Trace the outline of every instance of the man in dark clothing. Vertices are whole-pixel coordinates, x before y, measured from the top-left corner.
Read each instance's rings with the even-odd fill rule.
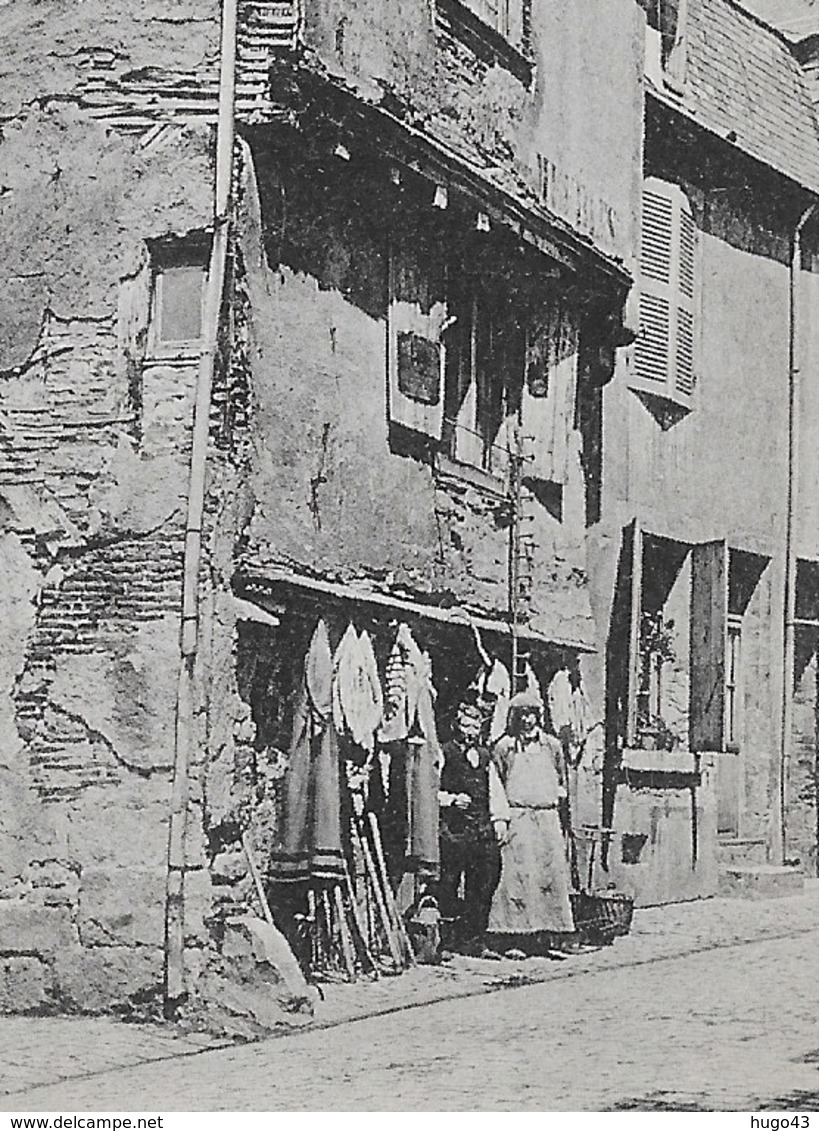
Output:
[[[504,792],[487,747],[481,740],[484,719],[479,704],[466,701],[459,705],[454,736],[442,746],[444,761],[440,783],[440,881],[438,887],[439,906],[443,919],[455,920],[453,946],[472,953],[482,954],[492,898],[500,877],[501,862],[500,845],[508,833],[509,813]],[[462,879],[464,896],[462,905],[458,897]]]

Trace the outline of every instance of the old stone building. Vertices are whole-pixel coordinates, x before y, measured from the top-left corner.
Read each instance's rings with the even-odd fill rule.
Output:
[[[606,795],[617,827],[648,839],[638,862],[614,869],[647,903],[706,895],[716,890],[720,865],[727,881],[741,887],[785,887],[800,880],[781,866],[786,860],[816,874],[816,758],[814,628],[807,624],[815,585],[808,557],[815,556],[813,378],[817,359],[812,323],[817,153],[815,113],[789,40],[728,0],[682,3],[667,23],[648,12],[643,205],[639,299],[640,336],[618,379],[606,389],[603,534],[620,548],[616,568],[611,547],[595,559],[605,594],[615,595],[607,672],[609,702]]]
[[[334,650],[352,624],[383,675],[401,625],[430,663],[440,726],[486,664],[502,664],[513,686],[569,670],[584,689],[586,719],[570,790],[575,826],[614,826],[617,836],[596,833],[596,883],[616,883],[645,903],[708,895],[717,888],[718,835],[774,867],[793,855],[815,869],[814,627],[791,622],[815,618],[810,433],[811,344],[812,222],[806,213],[819,184],[817,128],[792,46],[729,0],[656,5],[636,0],[264,0],[167,2],[44,6],[19,0],[6,16],[0,187],[6,274],[0,328],[5,643],[0,651],[0,1007],[20,1010],[184,1011],[210,1025],[269,1025],[308,1001],[251,925],[261,912],[249,862],[264,872],[279,835],[282,794],[306,652],[320,621]],[[387,809],[380,814],[387,857],[397,849]]]

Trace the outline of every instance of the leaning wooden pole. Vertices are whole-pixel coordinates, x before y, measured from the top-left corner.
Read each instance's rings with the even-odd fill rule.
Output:
[[[180,661],[177,687],[173,771],[173,783],[169,829],[165,926],[165,1012],[170,1015],[186,991],[184,958],[186,838],[190,764],[196,747],[195,722],[199,633],[199,577],[202,541],[209,422],[220,316],[226,272],[235,123],[237,0],[223,0],[214,200],[214,229],[202,313],[202,342],[195,399],[184,550]]]

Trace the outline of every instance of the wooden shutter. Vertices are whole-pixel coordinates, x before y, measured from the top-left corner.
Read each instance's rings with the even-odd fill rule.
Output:
[[[444,404],[443,390],[445,359],[441,334],[446,316],[444,263],[439,243],[430,234],[415,231],[395,235],[390,249],[389,366],[389,418],[391,422],[439,440],[442,432]]]
[[[727,646],[728,606],[728,552],[724,540],[695,545],[692,550],[691,608],[690,629],[690,690],[689,735],[691,750],[695,752],[722,752],[725,748],[725,670]]]
[[[679,187],[651,177],[644,184],[640,268],[639,334],[635,348],[634,369],[636,388],[686,404],[691,400],[695,382],[695,345],[694,300],[696,285],[696,230],[689,202]]]
[[[637,736],[637,697],[639,682],[639,639],[642,592],[643,540],[639,523],[636,519],[623,528],[611,612],[611,618],[607,648],[607,670],[606,677],[609,720],[613,724],[618,745],[634,746]]]
[[[635,519],[624,531],[624,552],[630,555],[630,591],[629,595],[628,650],[626,669],[625,731],[624,737],[626,746],[635,746],[637,739],[637,716],[640,669],[640,636],[642,601],[643,559],[643,537],[639,520]]]
[[[526,432],[533,437],[531,459],[526,468],[526,475],[566,485],[570,474],[570,436],[574,427],[579,349],[579,323],[575,312],[563,304],[553,303],[542,311],[534,334],[529,343],[526,381],[523,394],[522,415]]]
[[[674,325],[672,332],[675,392],[682,397],[689,399],[694,390],[695,379],[694,370],[694,307],[696,264],[696,229],[688,200],[681,195],[677,233],[677,283],[674,307]]]
[[[118,323],[119,355],[122,374],[125,378],[130,398],[135,406],[141,402],[142,367],[148,345],[151,299],[151,274],[149,261],[146,254],[139,269],[132,275],[120,281],[118,300]]]

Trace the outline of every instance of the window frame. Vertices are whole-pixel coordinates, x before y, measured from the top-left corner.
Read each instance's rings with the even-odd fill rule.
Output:
[[[163,313],[163,290],[166,277],[171,272],[180,270],[199,271],[201,279],[200,314],[204,305],[207,272],[204,265],[190,264],[177,264],[154,268],[152,282],[152,346],[151,355],[157,357],[193,352],[200,350],[202,337],[200,320],[200,332],[198,336],[185,338],[165,338],[162,331]]]
[[[742,682],[743,660],[743,618],[741,614],[728,612],[727,616],[725,678],[725,751],[738,754],[742,747]]]
[[[210,239],[205,233],[199,233],[190,238],[149,241],[150,273],[149,319],[146,360],[171,360],[175,358],[188,360],[202,351],[202,327],[209,261]],[[200,332],[195,338],[167,339],[162,338],[163,286],[164,276],[177,269],[192,269],[201,272],[200,314]]]
[[[534,64],[531,51],[532,0],[509,0],[516,8],[516,18],[486,20],[481,13],[485,5],[478,5],[477,0],[435,0],[434,7],[436,27],[446,35],[451,34],[473,51],[476,56],[489,64],[503,67],[528,89],[532,84]]]
[[[454,318],[448,334],[451,343],[444,382],[444,412],[441,442],[442,454],[452,467],[468,468],[503,484],[507,475],[509,451],[503,435],[511,415],[508,411],[507,394],[511,379],[507,357],[497,369],[495,365],[500,323],[488,306],[488,297],[481,286],[468,286],[459,303],[460,311]],[[453,390],[459,403],[456,415],[448,415],[447,408],[451,405]]]
[[[393,440],[396,427],[421,439],[438,472],[461,479],[495,494],[506,495],[509,469],[510,427],[518,424],[521,395],[525,375],[527,309],[516,306],[516,300],[491,273],[491,252],[485,266],[479,244],[467,252],[447,221],[426,219],[392,233],[388,241],[387,416]],[[435,344],[439,354],[437,390],[428,400],[408,390],[401,378],[401,335],[413,332]]]
[[[461,0],[462,5],[470,10],[474,16],[508,41],[513,42],[510,35],[510,18],[512,5],[516,0]],[[522,9],[524,0],[517,0]],[[494,13],[489,12],[490,7],[494,9]]]

